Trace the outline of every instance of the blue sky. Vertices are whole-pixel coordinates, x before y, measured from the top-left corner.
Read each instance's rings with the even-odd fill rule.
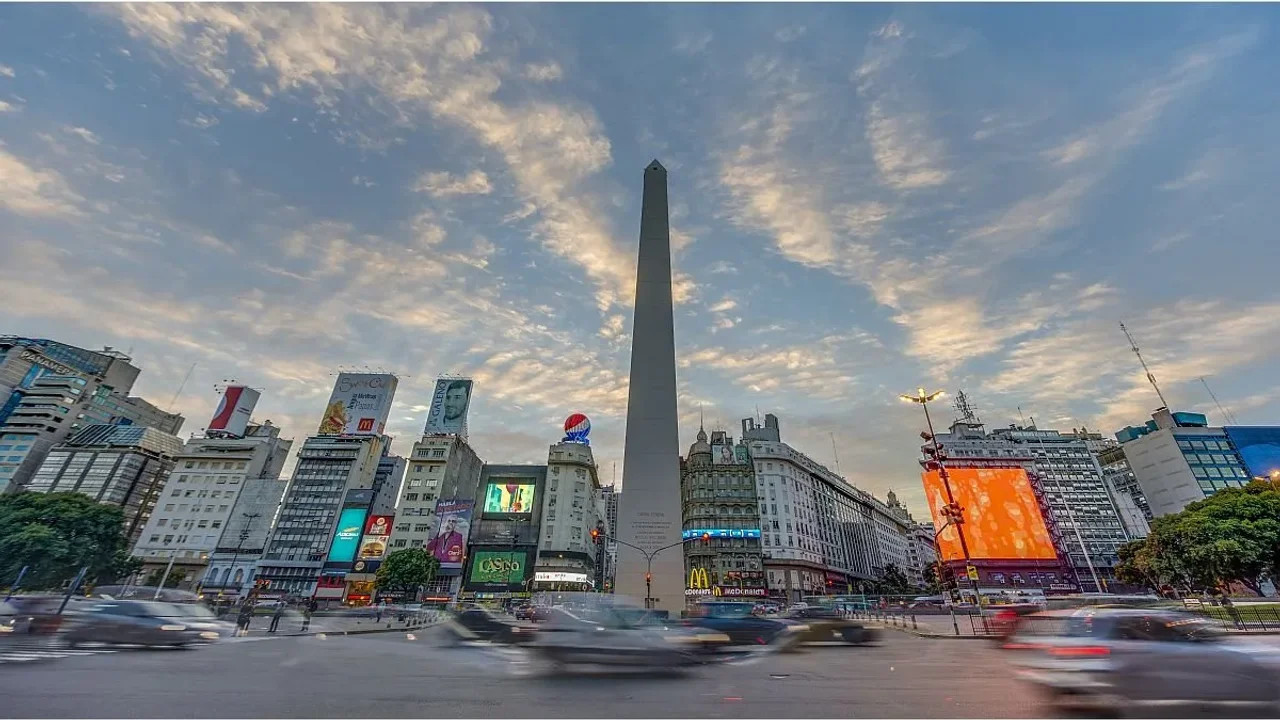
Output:
[[[1204,375],[1242,424],[1277,421],[1276,185],[1280,175],[1277,12],[1267,6],[491,5],[7,6],[0,10],[0,323],[4,331],[131,349],[143,371],[136,390],[165,405],[194,361],[196,370],[177,406],[199,431],[216,404],[215,383],[232,378],[264,390],[258,413],[299,438],[314,430],[338,366],[383,368],[403,375],[389,430],[404,453],[421,430],[433,377],[447,371],[476,377],[472,442],[487,461],[540,462],[569,412],[588,412],[605,483],[621,460],[641,170],[655,156],[670,170],[682,443],[692,442],[700,407],[710,425],[730,429],[757,409],[781,415],[785,440],[832,466],[834,438],[842,473],[879,496],[891,488],[924,515],[915,454],[921,417],[894,398],[918,385],[966,391],[993,427],[1033,415],[1042,427],[1115,429],[1144,420],[1158,404],[1115,323],[1131,326],[1172,404],[1220,418],[1198,378]]]

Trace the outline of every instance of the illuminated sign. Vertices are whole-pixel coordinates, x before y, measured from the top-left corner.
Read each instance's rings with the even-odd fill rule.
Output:
[[[328,557],[328,562],[351,562],[354,558],[364,524],[366,508],[347,508],[342,511],[330,549]]]
[[[689,590],[705,590],[709,591],[710,585],[708,573],[705,568],[693,568],[690,572],[688,586]]]
[[[761,530],[752,528],[753,529],[693,529],[685,530],[681,533],[684,540],[700,538],[705,534],[715,538],[761,538]]]
[[[527,556],[524,551],[476,551],[474,555],[469,577],[470,585],[482,587],[518,587],[524,583]]]
[[[518,479],[505,479],[492,482],[487,486],[484,508],[485,514],[530,514],[533,510],[533,503],[535,484],[526,478]]]
[[[539,582],[560,582],[583,583],[590,583],[589,577],[586,573],[543,571],[539,571],[535,573],[534,581]]]

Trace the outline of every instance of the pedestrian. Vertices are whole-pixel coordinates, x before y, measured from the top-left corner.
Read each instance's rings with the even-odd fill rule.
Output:
[[[242,636],[248,634],[253,613],[253,606],[250,602],[246,601],[241,606],[238,614],[237,623],[237,634]]]
[[[385,599],[382,599],[376,604],[375,609],[375,622],[380,622],[385,604]]]
[[[286,605],[284,600],[279,600],[276,604],[275,609],[272,616],[272,620],[268,632],[271,633],[275,633],[285,610]]]

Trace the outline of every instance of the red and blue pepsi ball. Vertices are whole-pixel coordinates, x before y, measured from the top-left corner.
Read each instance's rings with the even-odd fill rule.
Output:
[[[587,445],[589,432],[591,427],[589,419],[585,414],[579,413],[573,413],[564,422],[565,441],[583,443]]]

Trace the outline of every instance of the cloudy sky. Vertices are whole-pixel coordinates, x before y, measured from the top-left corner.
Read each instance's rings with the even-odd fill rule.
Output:
[[[215,384],[229,378],[263,389],[259,412],[299,439],[314,430],[339,367],[382,368],[403,376],[389,428],[404,453],[421,430],[433,376],[451,371],[477,378],[471,440],[486,461],[539,462],[570,411],[588,412],[605,483],[621,460],[642,168],[656,156],[670,170],[682,443],[692,442],[701,408],[710,429],[770,410],[781,417],[785,440],[830,466],[879,495],[892,488],[919,512],[922,499],[915,454],[922,417],[895,397],[917,386],[967,391],[985,422],[998,427],[1031,415],[1041,427],[1115,429],[1145,420],[1157,404],[1116,323],[1130,325],[1172,405],[1221,418],[1199,379],[1202,375],[1242,424],[1280,421],[1280,293],[1276,289],[1280,121],[1278,11],[1266,6],[543,6],[209,5],[6,6],[0,26],[0,331],[130,349],[143,371],[135,391],[166,406],[193,362],[197,368],[175,407],[189,418],[183,433],[201,430],[216,403]]]

